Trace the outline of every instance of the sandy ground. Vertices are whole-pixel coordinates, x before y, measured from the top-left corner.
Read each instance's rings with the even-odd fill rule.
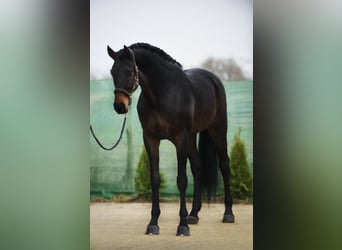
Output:
[[[160,235],[149,236],[144,234],[149,221],[151,204],[149,203],[91,203],[90,208],[90,249],[97,249],[174,249],[178,250],[185,249],[189,250],[192,249],[253,249],[253,205],[234,205],[233,209],[235,216],[235,224],[221,223],[224,208],[224,204],[204,204],[199,214],[200,220],[197,225],[190,225],[190,237],[176,237],[176,231],[179,217],[178,216],[179,203],[160,203],[161,213],[159,221]],[[187,204],[188,211],[192,205]]]
[[[160,250],[165,249],[174,249],[178,250],[185,249],[205,249],[216,250],[220,249],[243,250],[253,248],[253,209],[252,205],[248,205],[238,204],[233,206],[236,222],[232,224],[228,223],[221,223],[224,210],[224,204],[203,204],[199,214],[200,220],[197,225],[190,225],[190,237],[176,237],[176,231],[179,220],[178,213],[179,207],[179,203],[160,203],[161,213],[159,221],[160,235],[150,236],[144,234],[150,218],[151,203],[91,203],[90,210],[90,243],[91,249],[156,249]],[[187,204],[188,211],[191,207],[191,204]]]

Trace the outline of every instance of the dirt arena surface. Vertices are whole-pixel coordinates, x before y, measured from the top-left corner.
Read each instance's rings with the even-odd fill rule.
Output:
[[[160,203],[161,213],[159,221],[160,235],[149,236],[144,234],[150,218],[151,203],[119,203],[111,202],[109,203],[91,203],[90,208],[90,243],[91,249],[102,250],[106,249],[110,250],[115,249],[173,249],[177,250],[186,249],[200,249],[217,250],[221,249],[242,250],[253,249],[253,205],[238,204],[234,205],[233,209],[235,216],[235,224],[221,222],[224,210],[224,204],[209,204],[204,203],[199,214],[200,220],[197,225],[190,225],[190,237],[176,237],[176,231],[179,220],[178,212],[179,208],[179,203]],[[188,210],[191,210],[191,204],[187,203]]]

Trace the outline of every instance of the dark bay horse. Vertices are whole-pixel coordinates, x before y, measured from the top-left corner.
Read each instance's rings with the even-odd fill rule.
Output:
[[[234,222],[234,216],[232,210],[232,200],[229,181],[230,171],[226,137],[227,127],[226,95],[222,82],[212,73],[202,69],[192,69],[183,71],[182,66],[175,60],[162,50],[146,43],[136,43],[115,52],[108,46],[107,50],[109,55],[114,61],[111,71],[115,87],[114,109],[119,114],[127,113],[131,95],[139,85],[141,90],[137,106],[138,113],[143,131],[143,138],[150,162],[150,172],[152,191],[152,204],[151,219],[147,227],[146,234],[159,234],[158,218],[160,214],[159,199],[160,176],[159,171],[159,146],[161,140],[168,139],[175,145],[177,154],[177,185],[180,192],[180,222],[177,229],[177,235],[186,236],[190,235],[189,224],[195,224],[199,221],[198,213],[201,208],[202,191],[205,190],[210,195],[217,184],[217,158],[219,162],[219,167],[223,176],[225,196],[225,210],[222,222]],[[189,215],[186,206],[186,199],[185,194],[187,186],[186,165],[187,159],[189,159],[194,181],[194,189],[192,209]],[[197,150],[196,134],[200,132],[198,148]]]

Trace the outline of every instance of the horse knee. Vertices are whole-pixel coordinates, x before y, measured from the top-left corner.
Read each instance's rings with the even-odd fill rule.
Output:
[[[177,185],[179,190],[181,191],[185,191],[187,187],[188,182],[187,177],[188,176],[177,176]]]
[[[151,184],[152,190],[158,190],[160,186],[160,175],[158,174],[155,174],[151,175]]]

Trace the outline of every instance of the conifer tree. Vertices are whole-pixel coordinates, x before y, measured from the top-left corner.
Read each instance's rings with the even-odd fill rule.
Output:
[[[244,199],[252,196],[252,177],[247,159],[247,155],[246,148],[244,142],[240,139],[241,131],[240,127],[234,137],[234,140],[230,154],[230,165],[231,169],[230,180],[231,193],[234,199]]]

